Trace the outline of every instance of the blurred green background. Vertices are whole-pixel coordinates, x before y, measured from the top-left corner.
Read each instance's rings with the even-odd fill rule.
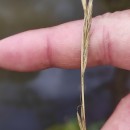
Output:
[[[13,72],[5,70],[0,69],[0,129],[3,130],[71,130],[78,130],[79,128],[77,124],[76,115],[77,107],[80,103],[79,99],[80,91],[80,70],[66,70],[55,68],[37,72],[29,73],[23,73]],[[80,0],[25,0],[0,0],[0,37],[1,39],[14,34],[24,31],[32,29],[42,28],[55,25],[74,20],[82,19],[83,17],[82,5]],[[113,111],[115,107],[121,98],[129,92],[130,80],[129,76],[129,72],[124,70],[119,69],[108,66],[101,67],[97,67],[93,68],[87,70],[86,74],[87,84],[86,98],[87,112],[87,122],[90,130],[98,130],[107,119]],[[94,0],[94,11],[93,16],[99,15],[109,11],[109,12],[113,12],[117,10],[122,10],[130,8],[130,0],[99,0],[101,1]]]

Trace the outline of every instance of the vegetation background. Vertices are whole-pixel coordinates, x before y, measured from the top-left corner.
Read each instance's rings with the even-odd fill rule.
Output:
[[[54,68],[46,70],[37,72],[29,73],[21,73],[13,72],[1,69],[0,72],[0,130],[61,130],[77,130],[79,129],[77,124],[76,117],[77,106],[79,105],[80,83],[80,70],[66,70]],[[1,39],[14,34],[24,31],[32,29],[42,28],[59,24],[66,22],[83,18],[83,14],[81,2],[80,0],[25,0],[27,1],[19,0],[0,0],[0,37]],[[87,70],[86,76],[87,82],[86,100],[87,108],[87,119],[89,127],[89,130],[97,130],[109,116],[121,98],[129,92],[130,82],[129,72],[124,70],[119,69],[108,66],[103,67],[98,67],[92,68]],[[98,1],[94,0],[94,16],[108,12],[113,12],[119,10],[130,9],[130,0],[102,0]]]

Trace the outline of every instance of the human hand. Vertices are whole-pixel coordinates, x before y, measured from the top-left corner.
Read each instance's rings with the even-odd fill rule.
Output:
[[[82,19],[78,21],[72,22],[60,25],[55,27],[35,30],[29,31],[9,37],[0,41],[0,67],[11,70],[20,71],[33,71],[47,68],[52,67],[67,68],[71,69],[80,67],[80,54],[81,38],[83,22]],[[88,66],[105,65],[111,65],[125,69],[130,70],[130,10],[118,12],[111,14],[107,14],[97,17],[92,20],[91,34],[89,50],[88,59]],[[129,95],[123,99],[115,111],[102,129],[103,130],[130,130],[130,95]]]

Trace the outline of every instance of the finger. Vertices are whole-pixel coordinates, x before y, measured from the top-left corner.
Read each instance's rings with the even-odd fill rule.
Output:
[[[130,95],[127,96],[121,100],[121,101],[117,107],[115,111],[107,122],[101,130],[130,130]]]
[[[12,70],[21,71],[30,71],[42,69],[50,67],[73,68],[80,68],[80,53],[82,33],[83,21],[75,21],[77,22],[72,22],[57,26],[52,28],[40,29],[38,30],[25,32],[2,40],[0,42],[0,67]],[[126,11],[118,12],[111,14],[107,14],[94,18],[92,22],[90,44],[89,49],[88,66],[102,65],[109,64],[122,68],[130,70],[130,23],[130,11],[128,10]]]

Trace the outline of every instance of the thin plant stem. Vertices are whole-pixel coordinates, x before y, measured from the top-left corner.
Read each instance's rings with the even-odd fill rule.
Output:
[[[81,0],[82,2],[84,13],[84,19],[83,34],[82,38],[81,53],[81,107],[80,112],[77,112],[77,116],[80,129],[81,130],[87,130],[86,125],[86,121],[85,106],[85,90],[84,77],[87,63],[88,59],[88,51],[90,36],[90,29],[91,25],[92,13],[93,4],[93,0]]]

